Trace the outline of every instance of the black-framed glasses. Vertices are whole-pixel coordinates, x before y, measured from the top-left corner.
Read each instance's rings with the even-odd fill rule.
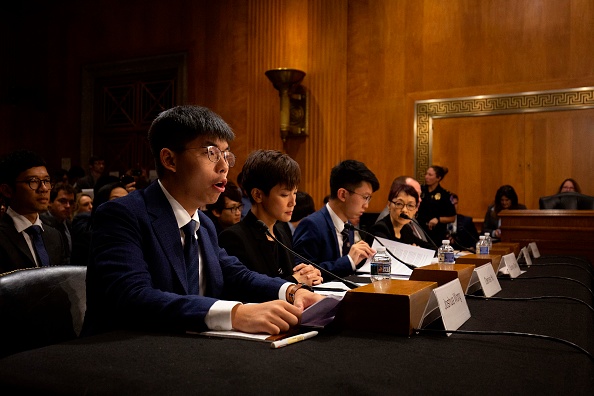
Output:
[[[415,210],[417,207],[417,205],[413,204],[404,204],[403,202],[395,201],[397,202],[391,201],[390,201],[397,209],[401,210],[406,206],[407,209],[411,211]]]
[[[234,167],[236,160],[236,158],[234,154],[228,150],[222,151],[216,146],[210,145],[212,146],[205,146],[199,147],[207,150],[207,155],[209,160],[214,163],[218,163],[222,158],[224,158],[229,167]],[[200,148],[187,148],[184,150],[196,150]]]
[[[43,184],[46,188],[50,190],[53,188],[54,184],[50,179],[42,179],[44,180],[37,178],[31,178],[27,180],[16,181],[16,183],[24,183],[28,184],[29,188],[34,191],[40,188],[41,184]]]
[[[372,198],[372,196],[370,195],[364,195],[351,190],[345,189],[348,192],[352,194],[355,194],[360,196],[367,202],[365,203],[369,203]]]
[[[235,213],[240,212],[243,210],[244,206],[243,204],[235,206],[222,208],[224,209],[222,210],[228,210],[232,212],[230,213]]]

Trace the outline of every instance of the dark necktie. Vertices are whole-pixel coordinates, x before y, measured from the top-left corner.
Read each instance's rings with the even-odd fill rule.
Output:
[[[345,226],[341,232],[343,242],[342,249],[342,256],[346,256],[349,253],[351,245],[351,241],[350,237],[349,232]]]
[[[195,237],[196,227],[196,220],[189,220],[191,221],[181,228],[184,233],[185,238],[184,251],[184,256],[186,267],[188,287],[188,294],[199,294],[199,274],[198,247],[198,243]]]
[[[39,265],[45,267],[50,266],[50,261],[49,256],[47,252],[41,235],[43,229],[38,225],[33,225],[24,230],[30,237],[37,255]]]

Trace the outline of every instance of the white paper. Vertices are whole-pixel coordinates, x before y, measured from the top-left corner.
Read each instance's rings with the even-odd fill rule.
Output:
[[[378,238],[384,245],[384,247],[401,260],[415,267],[421,267],[431,264],[435,253],[433,250],[427,249],[398,242],[382,238]],[[412,274],[412,270],[397,260],[392,257],[391,272],[392,275],[409,276]],[[358,271],[363,272],[370,273],[371,269],[371,258],[369,258]],[[374,239],[372,246],[372,248],[377,250],[377,248],[383,246]]]
[[[505,262],[505,266],[507,270],[507,275],[508,273],[511,278],[515,278],[523,273],[520,269],[518,264],[517,263],[515,256],[513,253],[509,253],[509,254],[502,256],[501,260]]]
[[[532,256],[535,258],[539,258],[540,256],[539,250],[536,244],[536,242],[531,242],[529,245],[530,251],[532,252]]]

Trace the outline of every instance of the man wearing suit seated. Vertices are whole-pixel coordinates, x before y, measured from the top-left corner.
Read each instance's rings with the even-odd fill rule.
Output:
[[[69,258],[72,250],[72,226],[71,217],[75,202],[76,190],[71,185],[62,183],[55,184],[50,192],[50,202],[48,211],[40,214],[42,222],[58,230],[62,235],[63,239],[66,243],[66,248],[68,259],[68,263],[70,262]]]
[[[0,273],[26,268],[66,264],[66,254],[65,243],[61,235],[56,229],[42,224],[39,213],[47,211],[49,203],[49,197],[52,184],[43,159],[31,151],[19,150],[5,156],[0,163],[0,191],[9,203],[7,210],[0,220]],[[39,233],[31,233],[36,228]]]
[[[456,210],[456,220],[453,222],[448,224],[448,233],[450,236],[451,245],[458,250],[463,250],[474,251],[476,243],[479,239],[478,233],[471,217],[465,216],[458,213],[458,196],[455,194],[451,194],[450,199]]]
[[[354,243],[354,235],[351,230],[348,234],[344,224],[351,219],[358,219],[366,210],[373,193],[379,189],[379,182],[374,174],[361,162],[353,160],[345,160],[332,169],[330,177],[330,197],[328,203],[321,209],[303,219],[296,228],[293,237],[293,248],[297,253],[339,276],[345,276],[354,273],[358,264],[363,260],[372,256],[375,252],[364,240]],[[296,265],[302,260],[296,258]]]
[[[208,109],[194,106],[178,106],[163,112],[153,121],[148,136],[159,179],[144,189],[101,205],[95,213],[90,260],[87,277],[87,309],[83,331],[87,334],[123,327],[147,330],[174,331],[232,330],[276,334],[286,331],[299,322],[302,309],[323,298],[299,285],[249,271],[235,256],[230,256],[219,247],[215,226],[199,208],[216,201],[225,188],[229,167],[235,165],[235,157],[230,151],[229,142],[235,137],[230,127],[217,115]],[[241,304],[253,301],[260,304]]]

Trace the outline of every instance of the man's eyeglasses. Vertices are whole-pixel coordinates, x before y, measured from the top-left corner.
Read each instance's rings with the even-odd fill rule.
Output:
[[[360,196],[367,202],[365,203],[369,203],[372,198],[372,196],[370,195],[364,195],[351,190],[345,189],[348,192],[352,194],[355,194]]]
[[[243,210],[244,206],[243,204],[238,206],[226,207],[222,209],[224,210],[228,210],[232,212],[230,213],[234,213],[241,212]]]
[[[417,205],[411,204],[407,204],[405,205],[403,202],[395,201],[397,202],[392,201],[391,202],[397,209],[401,210],[406,206],[406,208],[411,211],[415,210],[417,207]]]
[[[24,183],[28,184],[29,188],[34,191],[38,189],[41,185],[42,184],[49,190],[53,189],[54,183],[49,179],[44,179],[42,180],[38,178],[33,178],[26,180],[16,181],[16,183]]]
[[[213,163],[217,163],[222,159],[220,158],[224,158],[229,167],[234,167],[236,160],[236,158],[234,154],[228,150],[222,151],[216,146],[203,146],[202,148],[207,150],[208,159]],[[186,148],[185,150],[196,150],[200,148]]]

